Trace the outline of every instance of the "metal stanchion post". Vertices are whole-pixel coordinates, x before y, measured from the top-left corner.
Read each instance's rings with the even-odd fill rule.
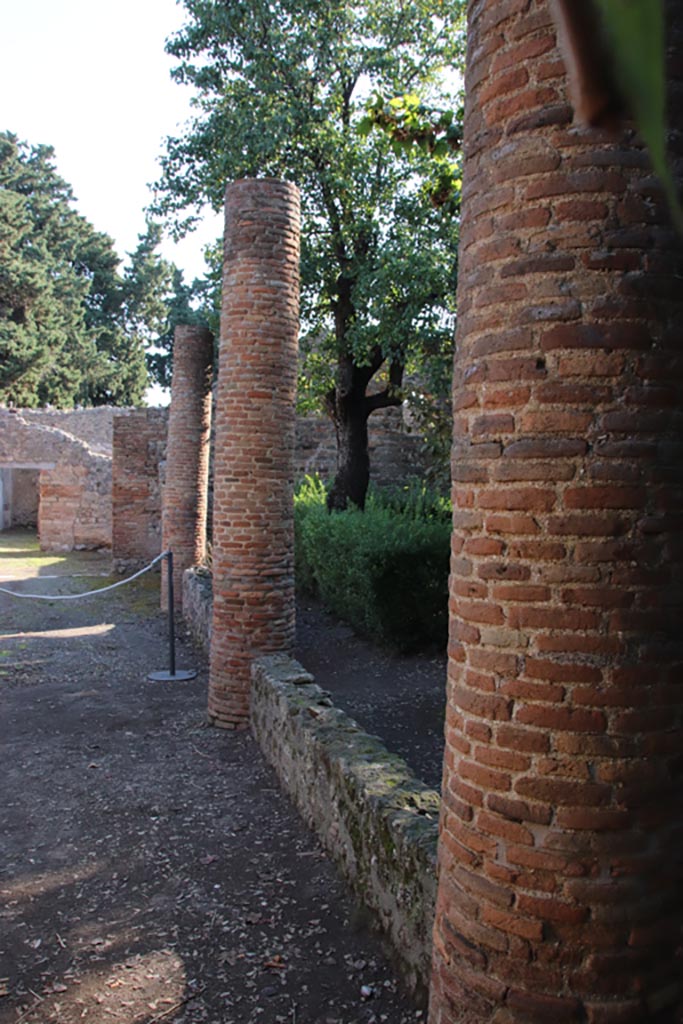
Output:
[[[153,681],[183,681],[195,678],[197,674],[197,670],[176,670],[175,645],[174,591],[173,574],[173,553],[169,550],[165,555],[167,562],[168,608],[169,665],[169,671],[158,671],[150,673],[147,678]]]

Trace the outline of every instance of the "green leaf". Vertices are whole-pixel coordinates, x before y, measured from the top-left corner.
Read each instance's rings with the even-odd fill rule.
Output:
[[[369,115],[360,120],[357,126],[357,132],[361,138],[367,138],[371,132],[374,126],[374,121]]]
[[[455,282],[457,219],[430,199],[435,162],[413,142],[412,131],[423,138],[434,138],[433,101],[448,109],[457,104],[453,83],[441,81],[441,69],[461,61],[465,0],[362,0],[354,4],[333,0],[182,0],[187,22],[166,47],[177,58],[176,81],[194,86],[198,96],[194,117],[178,137],[167,139],[154,211],[183,225],[207,203],[218,209],[222,203],[226,181],[245,176],[275,176],[296,182],[301,192],[301,302],[303,334],[311,350],[301,369],[311,384],[299,393],[307,403],[325,399],[327,408],[339,412],[329,396],[351,375],[364,394],[374,374],[380,393],[386,386],[378,360],[389,355],[397,368],[451,343]],[[430,109],[422,109],[419,97],[429,98]]]
[[[612,45],[618,80],[633,112],[640,133],[649,150],[653,165],[663,184],[677,228],[683,232],[683,212],[666,153],[666,99],[664,15],[661,0],[596,0]]]

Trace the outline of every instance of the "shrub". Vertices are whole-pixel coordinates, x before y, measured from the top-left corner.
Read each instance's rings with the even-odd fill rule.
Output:
[[[326,494],[326,489],[325,485],[318,476],[306,476],[296,490],[294,499],[295,507],[294,525],[295,529],[295,576],[297,589],[305,593],[316,593],[317,590],[311,564],[305,556],[304,525],[309,515],[318,513],[325,510]]]
[[[367,501],[372,507],[385,508],[415,519],[426,520],[436,520],[451,524],[452,508],[450,500],[439,492],[425,485],[422,480],[413,479],[407,484],[399,487],[380,489],[370,487]]]
[[[301,589],[316,592],[327,606],[361,633],[370,636],[404,651],[423,649],[435,644],[446,645],[447,621],[450,515],[446,516],[444,506],[418,489],[388,494],[372,493],[363,512],[354,508],[341,512],[328,513],[325,503],[325,489],[319,480],[308,477],[296,495],[295,514],[297,553],[297,584]]]

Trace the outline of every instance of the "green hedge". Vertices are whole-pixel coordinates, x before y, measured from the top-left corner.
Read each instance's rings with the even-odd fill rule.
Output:
[[[388,494],[370,493],[364,513],[354,508],[342,512],[328,513],[325,503],[326,492],[323,483],[308,477],[295,496],[296,559],[297,585],[301,590],[316,593],[330,609],[360,632],[404,651],[425,649],[435,645],[445,646],[447,640],[449,548],[451,528],[448,502],[429,495],[419,486]]]

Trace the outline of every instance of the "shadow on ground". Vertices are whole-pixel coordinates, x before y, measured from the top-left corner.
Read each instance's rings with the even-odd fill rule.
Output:
[[[367,731],[379,736],[391,751],[400,754],[426,784],[440,792],[444,741],[444,726],[446,695],[446,655],[401,655],[382,649],[356,636],[351,628],[340,622],[311,600],[301,600],[297,610],[297,659],[315,676],[317,684],[329,691],[335,704],[357,720]]]
[[[27,601],[0,594],[1,803],[4,823],[0,837],[0,1024],[159,1024],[380,1024],[407,1024],[423,1016],[400,987],[380,943],[312,836],[304,829],[249,736],[204,728],[207,668],[196,651],[180,641],[178,667],[198,666],[200,675],[192,683],[151,684],[146,673],[166,666],[165,620],[158,610],[158,578],[150,575],[130,586],[85,601]],[[43,565],[33,548],[23,569],[17,556],[5,557],[6,534],[0,534],[0,580],[15,575],[9,589],[55,594],[101,587],[102,578],[49,578],[83,570],[83,555]],[[108,573],[107,561],[90,555],[86,560],[90,573]]]

